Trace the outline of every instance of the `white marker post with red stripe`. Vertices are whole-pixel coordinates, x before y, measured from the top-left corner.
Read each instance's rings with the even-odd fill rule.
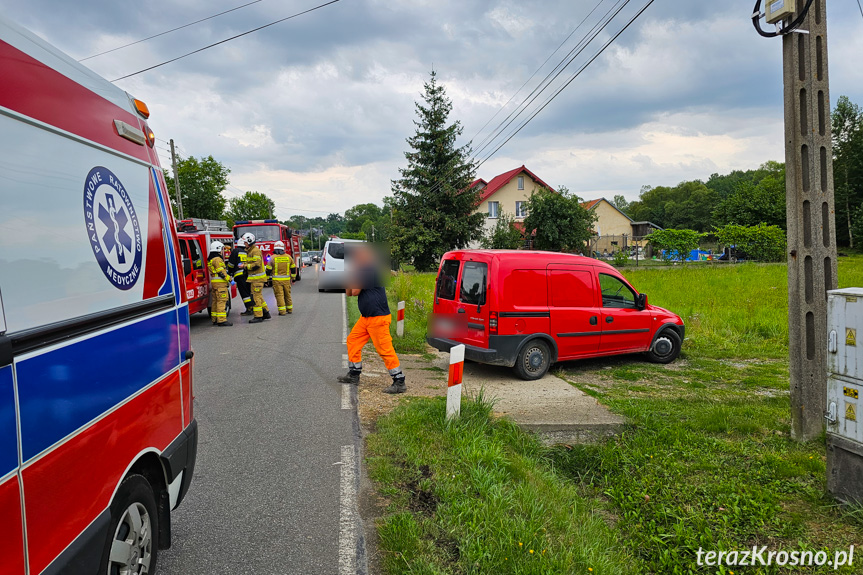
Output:
[[[460,344],[450,348],[450,361],[448,379],[446,414],[447,420],[457,418],[460,414],[460,404],[462,391],[463,371],[465,352],[465,344]]]
[[[403,337],[404,335],[405,306],[405,301],[399,301],[397,305],[397,319],[396,332],[398,337]]]

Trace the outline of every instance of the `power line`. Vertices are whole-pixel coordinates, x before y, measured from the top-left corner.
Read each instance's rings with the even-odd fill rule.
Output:
[[[160,67],[214,47],[228,42],[253,33],[274,25],[306,14],[336,3],[342,0],[331,0],[306,10],[278,20],[269,23],[206,46],[160,63],[121,77],[111,80],[111,82],[116,82]]]
[[[254,0],[247,3],[192,22],[184,25],[179,26],[163,32],[113,48],[78,60],[78,62],[82,62],[88,60],[150,40],[194,25],[257,3],[264,0]]]
[[[495,113],[477,132],[469,141],[474,141],[479,134],[489,125],[500,112],[506,108],[521,91],[539,72],[566,43],[602,3],[605,0],[600,0],[593,9],[563,41],[558,46],[508,100],[505,104],[498,109]]]
[[[861,0],[857,0],[858,8],[860,9],[861,17],[863,17],[863,4],[861,4]]]
[[[655,0],[649,0],[629,21],[626,25],[604,44],[596,53],[593,57],[589,60],[562,86],[529,118],[488,156],[477,166],[478,168],[495,154],[543,110],[591,64],[640,16]]]

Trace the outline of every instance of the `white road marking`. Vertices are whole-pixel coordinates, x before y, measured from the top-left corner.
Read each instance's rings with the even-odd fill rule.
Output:
[[[343,314],[342,331],[342,343],[346,345],[347,333],[348,335],[347,324],[346,296],[343,292],[342,297],[342,310]]]
[[[355,575],[357,571],[357,531],[356,508],[357,494],[356,485],[355,454],[354,445],[343,445],[341,449],[340,488],[339,551],[339,575]]]
[[[346,410],[351,409],[351,405],[350,392],[351,384],[342,384],[341,403],[341,409]]]
[[[349,359],[347,354],[343,354],[342,357],[343,368],[347,369],[348,367]]]

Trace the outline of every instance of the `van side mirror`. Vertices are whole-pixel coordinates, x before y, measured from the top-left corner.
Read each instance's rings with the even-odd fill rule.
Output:
[[[183,258],[182,260],[183,270],[184,275],[188,275],[191,273],[192,269],[192,264],[191,260],[187,258]]]
[[[636,298],[636,305],[637,309],[642,310],[646,309],[647,305],[647,295],[643,293],[639,293]]]

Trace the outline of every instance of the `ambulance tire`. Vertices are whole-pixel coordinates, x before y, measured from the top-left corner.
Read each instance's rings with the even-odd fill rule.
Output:
[[[666,364],[670,363],[678,357],[681,350],[681,339],[677,332],[673,329],[668,328],[661,332],[656,338],[650,351],[647,352],[648,359],[653,363]]]
[[[133,474],[125,478],[120,485],[110,507],[111,516],[107,539],[98,575],[112,575],[133,567],[129,573],[139,573],[133,566],[143,557],[149,557],[149,568],[142,573],[156,573],[158,554],[158,542],[159,526],[155,494],[151,485],[143,475]],[[116,540],[119,551],[129,548],[128,562],[112,560],[112,550]],[[142,526],[136,532],[134,524],[139,522],[138,517]]]
[[[517,357],[516,363],[514,367],[517,375],[522,379],[530,381],[539,379],[546,374],[552,362],[552,355],[548,344],[540,339],[533,339],[524,344]]]

